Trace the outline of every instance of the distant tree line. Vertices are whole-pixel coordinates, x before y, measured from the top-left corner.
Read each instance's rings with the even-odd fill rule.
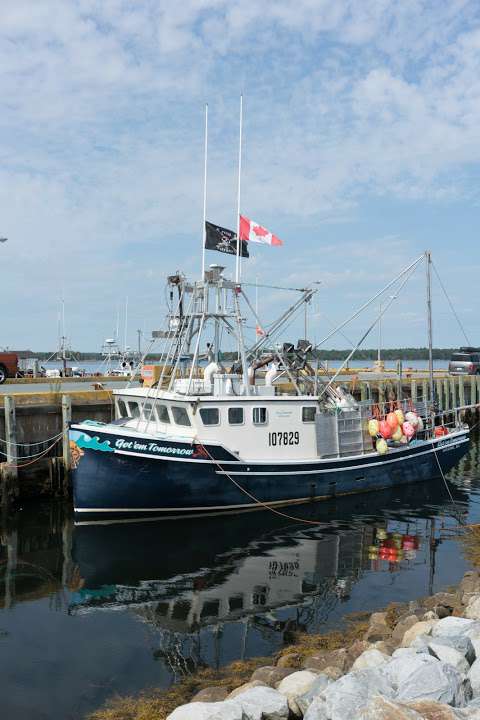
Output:
[[[381,355],[383,360],[428,360],[428,348],[408,348],[388,348],[382,349]],[[330,350],[320,349],[314,352],[315,357],[325,360],[344,360],[351,351],[350,349],[338,350],[334,349]],[[74,359],[80,362],[89,361],[100,361],[103,357],[102,353],[94,352],[74,352]],[[379,349],[372,348],[370,349],[358,349],[353,357],[357,360],[376,360]],[[21,358],[37,358],[43,361],[52,356],[55,357],[56,353],[52,352],[36,352],[28,350],[24,351],[17,351]],[[448,360],[453,352],[459,348],[433,348],[433,359],[440,360]],[[153,362],[161,359],[161,354],[157,353],[152,353],[148,355],[148,360]],[[236,358],[236,353],[226,352],[222,355],[225,360]],[[264,353],[270,352],[267,348]]]

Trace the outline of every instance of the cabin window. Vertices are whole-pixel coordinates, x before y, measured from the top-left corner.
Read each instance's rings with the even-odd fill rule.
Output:
[[[159,422],[163,423],[168,424],[170,423],[170,419],[167,406],[163,405],[157,405],[157,411]]]
[[[253,410],[253,423],[256,425],[263,425],[267,423],[267,408],[263,407],[254,407]]]
[[[234,425],[244,424],[244,409],[240,407],[232,407],[228,409],[228,420],[229,424]]]
[[[118,417],[121,418],[125,418],[129,416],[127,406],[124,400],[118,400],[117,403],[117,407]]]
[[[143,416],[146,421],[155,420],[155,416],[153,410],[153,405],[150,401],[146,401],[143,405],[142,412],[143,412]]]
[[[203,408],[199,410],[203,425],[219,425],[219,408]]]
[[[137,401],[129,401],[128,406],[129,406],[130,414],[131,418],[136,418],[140,417],[140,409]]]
[[[185,408],[180,406],[172,406],[171,410],[173,415],[174,422],[178,425],[185,426],[190,426],[191,424],[189,419],[188,414]]]
[[[302,421],[305,422],[314,422],[315,420],[316,411],[316,407],[312,406],[314,407],[302,407]]]

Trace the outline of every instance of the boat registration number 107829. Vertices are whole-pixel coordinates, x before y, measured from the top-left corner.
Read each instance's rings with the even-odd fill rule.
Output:
[[[283,432],[268,432],[268,445],[271,446],[299,445],[299,431],[285,431]]]

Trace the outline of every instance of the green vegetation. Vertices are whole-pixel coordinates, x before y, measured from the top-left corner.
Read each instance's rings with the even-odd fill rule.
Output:
[[[428,360],[428,348],[388,348],[382,349],[382,360],[396,360],[400,359],[404,361],[413,360]],[[316,353],[321,360],[342,360],[346,358],[351,349],[342,349],[344,350],[332,349],[330,350],[322,349]],[[370,349],[358,349],[354,356],[355,360],[375,360],[377,357],[378,349],[372,348]],[[101,353],[89,352],[74,352],[75,356],[78,362],[92,361],[100,361],[103,357]],[[21,358],[37,358],[43,362],[54,353],[52,351],[44,352],[22,351],[18,351]],[[433,348],[433,358],[440,360],[449,360],[452,353],[459,348]],[[152,353],[147,356],[148,361],[154,362],[161,359],[160,353]],[[223,356],[225,360],[234,359],[235,353],[224,353]],[[270,351],[266,348],[263,352],[267,353]]]

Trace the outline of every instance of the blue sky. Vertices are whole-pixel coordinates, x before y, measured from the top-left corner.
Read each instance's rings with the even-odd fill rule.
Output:
[[[310,311],[312,335],[318,339],[424,249],[429,248],[472,342],[480,345],[479,293],[480,245],[478,241],[480,145],[480,6],[467,0],[429,1],[349,0],[326,1],[186,0],[182,2],[101,0],[4,0],[0,10],[0,209],[0,234],[10,238],[0,249],[0,346],[47,349],[55,346],[60,297],[64,294],[68,336],[77,350],[99,349],[104,338],[112,335],[117,309],[129,296],[129,343],[134,345],[136,328],[149,330],[163,326],[165,275],[177,269],[199,274],[203,191],[203,117],[205,101],[210,104],[208,219],[228,227],[235,227],[239,93],[244,93],[244,137],[242,207],[245,214],[270,228],[285,241],[284,248],[254,248],[245,266],[246,280],[297,286],[313,280],[323,283]],[[385,346],[426,344],[423,276],[418,272],[383,322]],[[436,345],[450,346],[465,342],[438,288],[434,291]],[[260,290],[260,313],[267,322],[291,297]],[[368,315],[348,329],[349,337],[358,338],[372,317]],[[224,256],[207,252],[207,262],[223,262]],[[329,347],[346,346],[344,338],[332,338]]]

